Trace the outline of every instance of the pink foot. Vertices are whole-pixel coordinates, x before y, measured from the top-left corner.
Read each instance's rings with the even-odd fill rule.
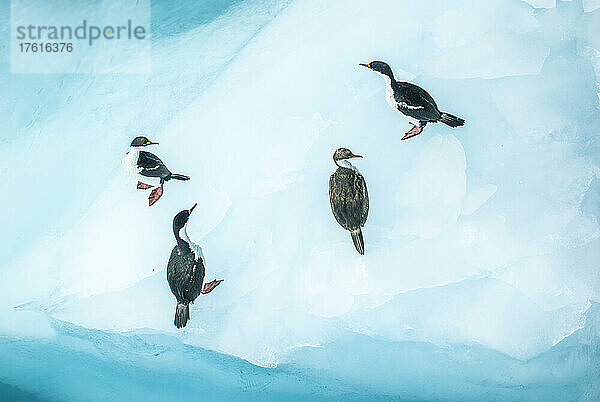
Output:
[[[203,288],[201,292],[203,294],[207,294],[209,293],[222,282],[223,282],[223,279],[219,279],[221,280],[214,280],[210,282],[204,284]]]
[[[149,201],[149,206],[151,206],[159,200],[163,193],[163,189],[161,185],[160,187],[156,187],[150,194],[148,199]]]
[[[154,186],[147,184],[146,184],[142,182],[138,181],[137,184],[137,189],[145,190],[150,188]]]
[[[412,128],[407,132],[405,134],[401,139],[401,140],[405,140],[413,137],[420,134],[423,130],[423,127],[419,126],[413,126],[413,128]]]

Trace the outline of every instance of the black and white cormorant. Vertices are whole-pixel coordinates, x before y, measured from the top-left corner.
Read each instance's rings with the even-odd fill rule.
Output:
[[[141,148],[159,143],[151,141],[144,136],[138,136],[131,141],[130,151],[123,157],[123,164],[127,172],[139,178],[137,185],[138,189],[144,190],[157,186],[151,192],[149,196],[149,206],[151,206],[163,195],[163,183],[172,179],[186,181],[191,178],[182,174],[177,174],[171,173],[164,163],[154,154],[146,151],[142,151]],[[152,180],[157,182],[153,185],[144,183],[140,179],[145,181]]]
[[[350,163],[347,159],[356,158],[362,158],[362,156],[353,154],[348,148],[338,148],[332,156],[337,168],[331,176],[329,183],[329,189],[330,203],[333,214],[338,223],[345,229],[350,231],[354,245],[359,254],[364,255],[365,249],[363,236],[361,228],[363,227],[367,219],[369,208],[369,201],[366,183],[364,178],[355,166]]]
[[[204,258],[201,247],[190,240],[187,234],[186,228],[190,215],[196,206],[196,204],[191,208],[180,212],[173,218],[173,230],[177,243],[173,249],[167,267],[167,279],[171,290],[176,298],[177,302],[175,313],[174,325],[178,328],[184,328],[190,318],[189,304],[193,302],[201,294],[206,294],[210,292],[224,280],[214,280],[203,285],[205,274]]]
[[[420,134],[427,123],[441,122],[451,127],[463,126],[465,122],[463,119],[439,110],[434,99],[422,88],[414,84],[395,80],[392,70],[387,63],[380,61],[373,61],[367,64],[359,64],[380,74],[386,80],[386,99],[389,105],[395,110],[399,111],[413,126],[400,140],[405,140]]]

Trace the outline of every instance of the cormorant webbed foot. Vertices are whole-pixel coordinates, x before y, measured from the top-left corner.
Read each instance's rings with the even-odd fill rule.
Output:
[[[423,127],[421,126],[416,126],[416,125],[407,132],[405,134],[401,139],[401,140],[405,140],[413,137],[420,134],[423,130]]]
[[[212,281],[204,284],[203,288],[201,292],[203,294],[208,294],[222,282],[223,282],[223,279],[217,280],[216,279]]]
[[[163,193],[163,189],[162,185],[160,186],[155,188],[150,194],[148,199],[149,201],[149,206],[151,206],[159,200]]]

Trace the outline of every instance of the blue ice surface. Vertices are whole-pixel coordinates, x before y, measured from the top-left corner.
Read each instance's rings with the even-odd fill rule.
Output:
[[[57,331],[56,337],[46,342],[38,342],[27,339],[4,339],[0,346],[2,366],[0,373],[5,382],[0,390],[15,399],[30,400],[32,394],[48,400],[190,400],[414,400],[468,400],[483,398],[490,400],[593,400],[599,391],[597,381],[600,370],[597,363],[600,356],[600,307],[595,303],[587,314],[587,325],[542,354],[527,361],[518,360],[478,345],[455,345],[443,349],[426,342],[392,342],[349,332],[321,348],[302,348],[290,357],[293,362],[282,364],[276,368],[259,367],[238,358],[183,344],[175,338],[151,331],[138,331],[131,333],[92,330],[57,321],[53,323]],[[18,388],[5,383],[16,383]]]
[[[0,169],[4,189],[0,211],[0,400],[600,400],[600,189],[599,156],[600,3],[592,0],[555,1],[469,0],[419,2],[252,1],[152,1],[152,75],[87,74],[11,74],[9,55],[10,3],[0,1],[0,122]],[[174,301],[165,280],[165,265],[173,242],[170,226],[173,214],[198,202],[200,206],[190,224],[190,235],[204,246],[208,278],[224,277],[225,283],[192,306],[192,320],[182,332],[172,328]],[[334,148],[345,145],[366,158],[359,162],[371,195],[371,213],[365,229],[367,255],[360,258],[329,212],[326,187]],[[441,108],[465,118],[468,124],[458,130],[429,124],[422,135],[404,143],[398,140],[409,125],[384,102],[383,81],[357,64],[375,59],[388,60],[398,78],[415,82],[430,90]],[[120,160],[132,137],[141,133],[162,143],[156,151],[176,170],[191,175],[190,183],[167,185],[163,199],[150,209],[122,175]]]

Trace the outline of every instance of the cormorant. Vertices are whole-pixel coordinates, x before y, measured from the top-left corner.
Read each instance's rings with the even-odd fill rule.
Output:
[[[138,136],[131,141],[130,151],[126,153],[123,159],[123,165],[128,173],[145,181],[155,179],[156,185],[151,185],[138,180],[137,189],[145,190],[152,187],[157,186],[149,195],[149,206],[151,206],[163,195],[163,183],[172,179],[186,181],[191,177],[181,174],[177,174],[171,173],[164,163],[154,154],[140,149],[149,145],[159,144],[151,141],[144,136]]]
[[[190,215],[197,204],[191,208],[180,212],[173,218],[173,231],[177,244],[173,249],[167,267],[167,280],[171,290],[176,298],[177,302],[175,313],[174,325],[178,328],[184,328],[190,318],[190,313],[189,304],[193,302],[200,294],[206,294],[210,292],[224,280],[214,280],[203,285],[205,274],[204,258],[201,247],[190,240],[187,234],[186,228]]]
[[[362,158],[362,156],[353,154],[348,148],[338,148],[332,156],[337,168],[331,176],[329,182],[329,189],[330,203],[333,214],[338,223],[345,229],[350,231],[354,245],[359,254],[364,255],[365,249],[363,236],[361,228],[364,226],[367,219],[369,208],[369,201],[367,188],[365,180],[356,167],[349,162],[348,159],[355,158]]]
[[[439,110],[434,99],[422,88],[414,84],[395,80],[392,70],[387,63],[380,61],[373,61],[367,64],[358,64],[376,72],[382,76],[386,82],[386,99],[389,105],[395,110],[399,111],[413,126],[400,140],[405,140],[420,134],[427,123],[441,122],[453,128],[464,125],[465,120],[448,113]]]

